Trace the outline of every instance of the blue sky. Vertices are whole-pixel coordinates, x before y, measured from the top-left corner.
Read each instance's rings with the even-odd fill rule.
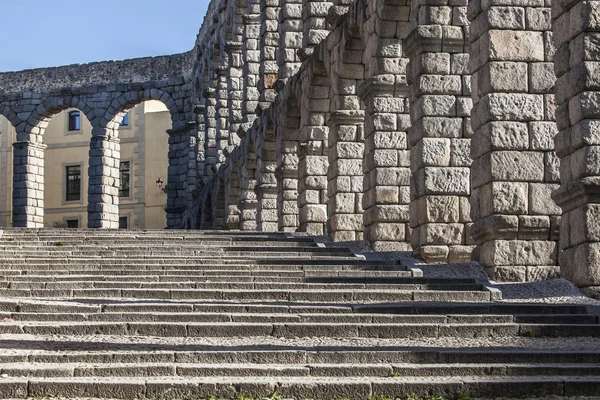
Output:
[[[84,0],[3,0],[0,12],[2,19],[0,23],[0,72],[89,62],[171,54],[189,51],[193,46],[210,0],[102,0],[98,1]]]

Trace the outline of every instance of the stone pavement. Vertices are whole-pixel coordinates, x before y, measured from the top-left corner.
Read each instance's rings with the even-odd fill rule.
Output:
[[[340,245],[333,247],[320,238],[289,234],[210,231],[108,231],[51,229],[47,230],[5,230],[0,240],[0,398],[59,396],[67,398],[163,399],[240,398],[246,396],[294,399],[341,399],[404,398],[410,394],[456,398],[484,396],[594,395],[600,391],[600,327],[596,308],[583,304],[560,304],[508,302],[487,281],[470,278],[424,277],[420,269],[407,267],[407,262],[372,260]]]

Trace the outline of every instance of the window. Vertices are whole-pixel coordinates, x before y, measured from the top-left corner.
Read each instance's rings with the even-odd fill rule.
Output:
[[[123,216],[119,217],[119,229],[128,229],[128,217],[126,216]]]
[[[119,197],[126,197],[124,198],[130,197],[130,164],[129,160],[124,162],[120,162],[120,182]]]
[[[79,131],[81,128],[81,119],[80,112],[78,111],[73,111],[68,114],[68,130],[71,131]]]
[[[129,126],[129,112],[127,112],[124,116],[122,121],[120,125],[121,126]]]
[[[78,166],[66,166],[66,201],[81,201],[81,166],[77,165]]]
[[[65,222],[66,227],[69,228],[79,228],[79,219],[66,219]]]

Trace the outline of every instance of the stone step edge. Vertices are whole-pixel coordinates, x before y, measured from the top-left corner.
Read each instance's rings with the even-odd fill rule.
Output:
[[[202,312],[174,311],[170,312],[148,311],[144,312],[126,311],[99,311],[95,313],[73,312],[68,313],[38,312],[0,312],[0,318],[12,319],[16,323],[20,322],[26,324],[36,322],[40,323],[61,322],[85,322],[96,323],[107,322],[138,323],[163,322],[184,323],[220,322],[243,323],[253,318],[267,322],[271,320],[279,323],[297,322],[310,323],[352,323],[353,319],[360,320],[354,323],[407,323],[411,322],[428,323],[492,323],[551,324],[572,325],[591,324],[590,319],[595,319],[594,325],[598,323],[598,316],[594,314],[557,314],[551,315],[537,314],[503,315],[494,314],[490,315],[422,315],[343,313],[270,313],[242,312]],[[555,321],[571,317],[572,321]],[[186,317],[186,322],[175,319]],[[193,321],[193,317],[197,317],[198,321]],[[142,316],[146,318],[134,318]]]
[[[148,306],[152,307],[165,305],[169,306],[188,307],[193,311],[193,307],[238,307],[242,306],[254,308],[263,307],[275,307],[279,309],[283,308],[291,310],[322,308],[339,308],[346,309],[350,312],[360,312],[369,313],[369,310],[377,310],[377,314],[433,315],[428,313],[423,313],[423,309],[436,311],[440,314],[453,314],[457,312],[444,310],[458,309],[462,312],[457,314],[474,315],[473,311],[465,314],[465,310],[472,309],[478,313],[483,313],[487,315],[495,313],[506,314],[521,314],[522,309],[536,309],[538,314],[552,315],[560,311],[569,311],[565,314],[597,314],[597,307],[584,304],[554,304],[532,303],[490,302],[424,302],[418,301],[395,303],[380,303],[361,304],[326,302],[284,304],[275,300],[263,302],[259,305],[249,304],[245,302],[231,301],[190,300],[184,299],[166,302],[162,299],[155,302],[150,302],[146,299],[142,304],[132,304],[138,306]],[[19,312],[22,306],[38,306],[42,305],[55,306],[68,306],[88,310],[114,306],[133,306],[127,302],[111,302],[107,305],[107,299],[98,299],[99,304],[90,305],[88,301],[84,303],[76,303],[71,299],[66,300],[62,298],[53,299],[47,298],[33,299],[35,298],[11,299],[0,299],[0,306],[14,308],[2,310],[6,312]]]
[[[192,351],[149,350],[132,353],[128,351],[92,350],[69,350],[59,353],[48,351],[20,354],[16,352],[0,354],[0,359],[4,363],[21,363],[48,364],[75,363],[74,359],[101,364],[110,363],[169,363],[198,364],[210,359],[212,364],[254,364],[258,365],[269,364],[329,364],[333,363],[358,364],[364,363],[371,364],[458,364],[465,365],[483,363],[520,364],[524,362],[536,364],[534,360],[544,360],[537,363],[550,364],[598,364],[600,352],[597,348],[581,350],[539,349],[510,349],[504,350],[468,347],[460,349],[434,348],[425,349],[421,347],[398,350],[394,347],[373,349],[365,346],[327,346],[320,348],[302,346],[292,349],[286,346],[282,349],[258,350],[241,350],[235,345],[230,348],[225,346],[222,350]],[[63,340],[77,341],[78,336],[70,336]],[[40,338],[33,337],[34,342]]]
[[[84,323],[71,322],[67,324],[33,322],[29,323],[13,323],[0,324],[0,334],[59,335],[91,335],[171,337],[266,337],[289,338],[313,337],[348,338],[420,338],[463,337],[467,338],[484,337],[508,337],[515,336],[535,338],[546,337],[600,337],[600,324],[546,324],[524,323],[434,323],[430,324],[380,323],[373,324],[367,323],[244,323],[162,323],[150,322],[106,323],[102,322]]]
[[[366,380],[362,378],[345,378],[341,379],[305,377],[297,378],[237,378],[174,379],[146,378],[115,379],[49,378],[0,380],[0,397],[12,399],[53,395],[67,395],[71,397],[89,397],[131,399],[137,398],[160,399],[179,399],[199,396],[214,396],[220,399],[232,399],[240,395],[269,396],[277,394],[277,398],[294,399],[367,400],[374,396],[389,396],[405,398],[409,395],[422,395],[451,397],[480,396],[491,396],[590,395],[596,394],[600,383],[600,378],[595,377],[583,378],[566,378],[561,376],[538,378],[533,377],[523,378],[499,379],[473,376],[455,379],[435,380],[427,380],[396,378],[378,378]]]
[[[225,377],[229,378],[268,377],[329,377],[350,378],[356,377],[373,378],[459,378],[463,376],[484,376],[488,378],[557,376],[576,377],[600,377],[600,363],[498,363],[446,364],[386,363],[357,363],[263,364],[241,363],[221,364],[199,363],[97,363],[74,362],[72,363],[3,363],[0,369],[0,373],[5,379],[10,377],[39,378],[135,378],[165,379],[172,378],[208,378]]]

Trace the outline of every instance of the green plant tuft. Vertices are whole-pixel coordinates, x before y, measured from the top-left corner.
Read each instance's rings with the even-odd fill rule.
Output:
[[[467,391],[463,390],[459,392],[458,393],[458,399],[461,400],[466,400],[470,399],[470,395]]]

